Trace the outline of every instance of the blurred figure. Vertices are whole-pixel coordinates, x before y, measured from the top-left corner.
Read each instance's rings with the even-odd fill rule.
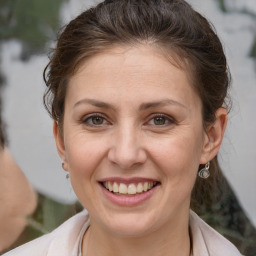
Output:
[[[5,144],[5,138],[4,134],[2,120],[0,111],[0,180],[0,249],[0,253],[9,247],[19,236],[25,227],[26,225],[26,216],[30,215],[35,209],[37,200],[36,195],[34,191],[27,180],[25,176],[21,170],[15,162],[8,150]],[[1,101],[0,103],[0,109],[1,111]]]

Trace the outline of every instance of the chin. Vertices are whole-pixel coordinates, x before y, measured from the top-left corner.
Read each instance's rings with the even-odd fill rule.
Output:
[[[121,214],[114,214],[111,216],[111,220],[106,223],[104,220],[105,226],[112,234],[116,234],[120,237],[139,237],[147,235],[148,233],[152,233],[152,232],[155,228],[154,229],[155,224],[153,216],[145,216],[145,214],[128,213],[125,213]]]

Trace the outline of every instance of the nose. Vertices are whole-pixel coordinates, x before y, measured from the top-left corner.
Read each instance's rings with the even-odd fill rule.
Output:
[[[116,131],[113,137],[110,149],[108,153],[108,158],[113,164],[117,165],[122,169],[126,170],[131,169],[139,165],[141,165],[146,162],[147,156],[146,151],[143,147],[142,138],[141,134],[134,128],[124,127],[126,128],[121,128]]]

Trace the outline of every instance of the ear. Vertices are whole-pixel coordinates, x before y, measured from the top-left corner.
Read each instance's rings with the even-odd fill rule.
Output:
[[[205,164],[216,156],[220,148],[223,138],[227,123],[228,116],[227,115],[227,110],[224,108],[220,108],[215,112],[216,119],[214,123],[208,126],[206,132],[205,131],[205,136],[203,148],[200,160],[200,164]]]
[[[62,160],[62,168],[67,171],[68,171],[68,167],[66,158],[66,154],[64,142],[63,137],[60,131],[60,128],[57,122],[55,121],[54,120],[53,127],[53,132],[55,140],[56,146],[58,153]]]

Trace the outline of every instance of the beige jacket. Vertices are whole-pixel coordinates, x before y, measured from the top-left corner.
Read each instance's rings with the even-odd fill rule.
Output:
[[[87,212],[83,211],[73,217],[49,234],[32,241],[7,253],[3,256],[79,256],[79,245],[83,234],[89,225],[89,219]],[[235,246],[209,226],[192,211],[190,213],[190,224],[193,242],[193,256],[242,256],[235,247]]]

